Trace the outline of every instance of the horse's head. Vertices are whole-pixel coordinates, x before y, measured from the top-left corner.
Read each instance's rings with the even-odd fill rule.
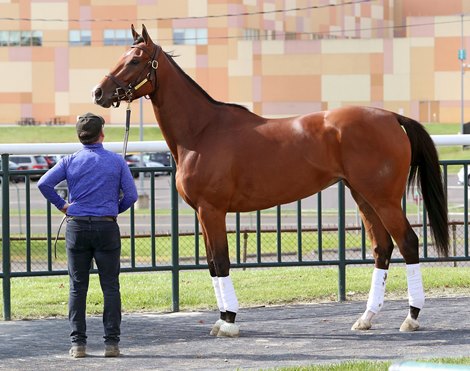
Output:
[[[114,68],[92,91],[94,103],[106,108],[113,106],[117,107],[122,100],[130,102],[135,99],[152,94],[156,88],[156,71],[158,67],[158,56],[161,49],[158,45],[154,44],[147,31],[144,24],[142,30],[142,36],[137,33],[132,25],[131,27],[134,43],[127,52],[123,54]]]

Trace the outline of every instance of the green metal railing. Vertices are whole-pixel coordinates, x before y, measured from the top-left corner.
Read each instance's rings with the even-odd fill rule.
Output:
[[[262,211],[252,212],[255,228],[247,227],[242,220],[245,214],[233,214],[234,228],[228,232],[233,238],[235,249],[232,259],[232,268],[314,266],[338,266],[338,301],[346,300],[346,266],[354,264],[373,264],[373,258],[367,254],[365,231],[361,225],[352,226],[346,222],[346,214],[351,211],[347,208],[344,184],[340,182],[337,187],[337,209],[333,212],[334,225],[328,225],[325,221],[327,214],[322,191],[316,197],[316,206],[310,212],[314,221],[314,227],[305,227],[305,200],[299,200],[287,211],[284,205],[273,208],[268,216],[274,220],[275,229],[262,229],[262,219],[265,215]],[[149,206],[148,210],[150,233],[144,236],[136,230],[136,210],[133,206],[129,212],[129,236],[124,237],[129,240],[129,261],[122,267],[121,272],[171,271],[172,301],[172,311],[179,311],[179,273],[184,270],[207,269],[207,263],[202,257],[200,238],[200,227],[194,213],[194,228],[189,232],[180,231],[179,217],[190,212],[180,207],[181,203],[175,187],[175,165],[172,161],[171,166],[160,168],[137,168],[132,171],[150,173]],[[32,231],[31,187],[35,184],[29,181],[31,175],[43,174],[45,170],[22,170],[8,171],[8,155],[3,154],[0,175],[2,190],[2,269],[1,274],[3,293],[3,320],[11,320],[11,279],[16,277],[37,276],[66,275],[67,271],[64,266],[57,268],[53,257],[53,243],[54,237],[51,205],[45,202],[45,236],[36,236]],[[451,257],[442,259],[432,255],[432,250],[428,249],[428,229],[426,225],[426,210],[417,208],[421,221],[413,226],[419,231],[422,247],[421,262],[463,262],[470,261],[468,246],[468,166],[470,161],[441,161],[447,189],[449,166],[465,166],[465,181],[461,203],[463,210],[463,217],[450,223],[455,249]],[[162,170],[169,172],[170,200],[169,206],[170,222],[169,230],[166,234],[157,232],[156,221],[158,210],[155,205],[156,194],[154,174]],[[12,235],[10,226],[12,218],[9,180],[12,175],[25,177],[24,209],[25,231],[20,237]],[[33,265],[32,243],[38,239],[45,241],[46,247],[44,267],[36,270]],[[18,239],[24,242],[24,262],[12,269],[11,254],[11,243]],[[168,258],[163,262],[158,262],[157,241],[168,237],[170,247]],[[138,263],[139,256],[137,243],[144,238],[150,242],[148,258],[144,263]],[[351,233],[359,237],[358,250],[352,253],[348,241]],[[254,245],[251,256],[247,258],[247,243],[249,236],[253,236]],[[282,227],[284,215],[291,216],[293,227]],[[275,236],[269,243],[271,250],[265,249],[267,243],[262,241],[269,234]],[[315,249],[310,242],[307,248],[305,239],[309,232],[314,240]],[[403,207],[406,211],[410,203],[404,196]],[[392,262],[403,262],[400,256],[392,258]],[[292,237],[287,245],[285,238],[286,234]],[[183,239],[189,247],[183,252]],[[307,256],[307,250],[315,254],[314,258]]]

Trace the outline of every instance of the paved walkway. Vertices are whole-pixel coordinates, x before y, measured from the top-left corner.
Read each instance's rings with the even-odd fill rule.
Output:
[[[446,356],[470,356],[470,298],[428,299],[420,318],[421,330],[414,333],[400,333],[398,329],[407,312],[407,301],[387,301],[383,310],[376,319],[373,330],[366,332],[350,331],[351,326],[364,309],[366,302],[351,302],[252,308],[241,309],[238,318],[241,329],[241,337],[234,339],[212,337],[208,335],[211,325],[217,318],[217,313],[209,311],[166,314],[127,314],[123,316],[121,345],[122,357],[114,359],[103,357],[101,317],[93,317],[88,319],[89,339],[87,351],[89,357],[82,359],[71,359],[68,355],[68,324],[66,319],[0,322],[0,370],[223,370],[248,369],[255,370],[287,366],[329,363],[363,359],[374,360],[400,360]]]

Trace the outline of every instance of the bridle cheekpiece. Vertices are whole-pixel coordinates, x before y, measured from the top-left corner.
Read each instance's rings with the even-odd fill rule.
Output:
[[[119,107],[121,101],[126,101],[130,103],[134,98],[134,93],[148,82],[150,82],[153,87],[152,92],[156,90],[157,85],[156,72],[158,68],[158,55],[161,49],[157,44],[151,54],[145,49],[138,45],[132,45],[131,48],[136,48],[141,50],[148,55],[149,55],[150,59],[134,83],[127,84],[123,82],[115,76],[111,74],[107,74],[106,77],[109,77],[114,83],[118,85],[113,95],[113,107]],[[146,73],[147,68],[151,69]],[[143,79],[142,77],[145,73]]]

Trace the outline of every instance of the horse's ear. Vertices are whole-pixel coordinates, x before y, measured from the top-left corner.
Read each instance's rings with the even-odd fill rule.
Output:
[[[152,41],[150,37],[144,24],[142,26],[142,36],[144,40],[145,43],[148,44]]]
[[[134,26],[135,25],[131,24],[131,27],[132,35],[135,42],[140,36],[135,30]]]

